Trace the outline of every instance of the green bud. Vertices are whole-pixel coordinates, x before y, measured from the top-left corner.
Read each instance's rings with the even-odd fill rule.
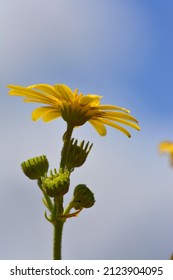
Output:
[[[71,141],[70,148],[68,156],[67,165],[67,169],[71,171],[76,167],[79,167],[83,165],[93,145],[94,144],[89,145],[89,142],[87,142],[86,146],[84,141],[82,141],[78,146],[78,141],[73,139]]]
[[[27,177],[33,180],[35,179],[39,179],[47,173],[49,165],[49,163],[45,155],[41,155],[43,156],[36,157],[29,159],[26,161],[22,162],[21,166],[24,173]]]
[[[68,192],[70,183],[70,179],[69,175],[70,175],[69,171],[67,170],[63,172],[60,169],[60,171],[58,174],[55,168],[54,173],[54,175],[52,171],[50,171],[50,176],[48,177],[42,178],[42,186],[46,193],[51,197],[53,197],[62,196]]]
[[[84,208],[89,208],[93,206],[95,202],[94,194],[91,191],[87,186],[83,184],[80,184],[75,187],[73,197],[74,207],[76,210]]]

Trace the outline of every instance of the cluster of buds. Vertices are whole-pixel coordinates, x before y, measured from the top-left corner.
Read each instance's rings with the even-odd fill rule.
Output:
[[[85,146],[85,142],[83,140],[78,146],[78,141],[73,138],[70,143],[70,148],[69,150],[68,159],[66,164],[67,168],[70,172],[74,170],[74,168],[82,166],[86,160],[87,157],[93,145],[92,143],[91,146],[89,142],[87,142]]]
[[[78,140],[74,140],[74,138],[70,140],[70,145],[65,169],[60,169],[58,173],[56,169],[50,171],[50,176],[48,173],[49,163],[45,155],[40,156],[29,159],[26,161],[22,162],[21,166],[24,173],[27,177],[33,180],[35,179],[38,180],[38,184],[43,192],[44,194],[44,200],[46,201],[46,205],[51,204],[51,209],[52,206],[50,198],[56,198],[64,196],[69,190],[70,180],[70,173],[75,169],[73,168],[79,167],[84,164],[93,144],[87,143],[83,141],[78,145]],[[95,202],[94,194],[91,191],[85,184],[80,184],[75,187],[73,194],[73,197],[70,206],[76,210],[80,211],[84,208],[89,208],[93,206]],[[68,214],[69,216],[73,216],[75,214]]]

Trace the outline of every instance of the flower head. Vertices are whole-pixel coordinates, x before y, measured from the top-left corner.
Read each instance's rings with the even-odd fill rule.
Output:
[[[129,137],[131,136],[129,132],[123,127],[120,125],[123,124],[129,126],[135,129],[140,130],[138,122],[134,117],[130,115],[130,111],[124,108],[112,105],[104,105],[100,104],[101,96],[91,94],[83,95],[82,93],[78,93],[78,88],[73,91],[67,86],[63,84],[47,85],[49,84],[38,84],[26,87],[11,85],[7,87],[11,89],[9,92],[10,95],[23,96],[25,102],[36,102],[41,103],[46,105],[36,108],[32,113],[32,119],[35,121],[41,118],[43,121],[47,122],[57,118],[62,117],[66,121],[69,126],[73,127],[80,126],[88,122],[95,128],[98,133],[102,136],[106,135],[106,125],[110,126],[121,131]]]
[[[170,156],[170,163],[173,167],[173,142],[169,141],[164,141],[160,143],[159,146],[159,152],[162,153],[168,153]]]

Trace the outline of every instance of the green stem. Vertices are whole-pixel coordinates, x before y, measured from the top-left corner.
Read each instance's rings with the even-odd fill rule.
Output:
[[[54,214],[55,218],[54,223],[54,233],[53,250],[53,259],[56,260],[61,260],[61,249],[62,237],[62,233],[64,221],[61,217],[61,216],[63,213],[63,197],[58,197],[54,198]]]
[[[74,201],[72,200],[68,205],[65,210],[64,209],[63,215],[68,215],[69,214],[71,209],[74,207]]]
[[[70,142],[73,130],[73,127],[68,125],[67,124],[67,129],[65,133],[64,145],[62,149],[61,157],[60,168],[62,168],[64,170],[66,166],[67,161],[70,147]]]
[[[62,238],[63,226],[65,221],[66,220],[61,217],[63,213],[63,197],[59,197],[61,198],[55,198],[54,201],[55,218],[54,225],[54,232],[53,251],[53,259],[56,260],[61,260],[61,254],[62,242]],[[61,156],[60,169],[64,170],[66,167],[66,163],[67,163],[70,146],[71,136],[73,131],[73,127],[67,125],[67,128],[64,139],[64,144],[62,149]]]
[[[56,260],[61,260],[61,254],[62,240],[62,236],[63,226],[64,222],[62,220],[58,219],[57,220],[54,225],[54,233],[53,250],[53,259]]]

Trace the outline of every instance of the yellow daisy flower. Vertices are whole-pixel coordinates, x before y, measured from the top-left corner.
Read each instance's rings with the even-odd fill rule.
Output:
[[[159,150],[161,153],[165,152],[169,153],[173,153],[173,142],[169,141],[164,141],[160,143],[159,146]]]
[[[140,130],[138,122],[134,117],[130,115],[130,111],[124,108],[112,105],[104,105],[100,104],[101,96],[91,94],[83,95],[82,93],[78,93],[78,89],[73,90],[64,84],[47,85],[49,84],[38,84],[25,87],[21,86],[9,85],[8,88],[10,88],[9,94],[17,96],[23,96],[25,102],[36,102],[41,103],[47,105],[36,108],[32,113],[32,120],[36,121],[41,118],[43,121],[47,122],[57,118],[62,117],[66,121],[69,126],[73,127],[80,126],[84,124],[88,121],[96,130],[101,136],[106,135],[106,125],[110,126],[121,131],[123,133],[129,137],[131,136],[129,132],[123,127],[120,125],[123,124],[129,126],[135,129]]]
[[[160,153],[168,153],[170,156],[170,163],[173,167],[173,142],[169,141],[164,141],[159,144],[159,149]]]

